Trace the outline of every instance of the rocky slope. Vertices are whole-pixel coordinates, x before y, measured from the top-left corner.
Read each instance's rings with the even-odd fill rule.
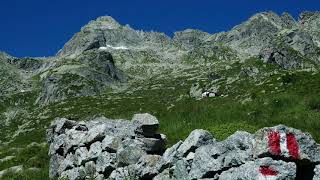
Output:
[[[240,129],[248,131],[252,133],[263,127],[282,124],[310,132],[316,140],[320,140],[319,130],[320,104],[320,75],[319,71],[320,43],[320,17],[319,12],[303,12],[297,21],[286,13],[280,15],[270,12],[263,12],[253,16],[246,21],[226,32],[211,34],[199,30],[189,29],[174,33],[174,37],[169,37],[163,33],[136,30],[127,25],[122,25],[109,16],[100,17],[90,22],[71,38],[54,57],[42,58],[18,58],[0,52],[0,171],[3,177],[9,179],[16,176],[9,173],[10,168],[22,172],[20,179],[30,176],[44,179],[48,178],[48,164],[47,147],[45,141],[45,131],[56,117],[80,120],[89,120],[94,116],[103,116],[115,118],[128,119],[135,113],[148,112],[158,116],[162,125],[160,131],[168,135],[168,143],[172,145],[189,134],[192,130],[200,128],[213,132],[217,138],[223,139]]]

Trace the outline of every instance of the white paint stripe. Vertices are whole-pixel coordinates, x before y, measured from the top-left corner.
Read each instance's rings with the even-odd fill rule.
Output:
[[[285,156],[285,157],[289,157],[289,152],[287,146],[286,133],[281,132],[280,135],[280,146],[281,154]]]
[[[258,179],[259,180],[276,180],[279,178],[276,176],[265,176],[260,173]]]

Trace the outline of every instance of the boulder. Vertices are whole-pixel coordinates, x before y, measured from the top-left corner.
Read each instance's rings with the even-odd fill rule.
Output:
[[[280,160],[278,161],[274,160],[271,158],[261,158],[263,159],[258,159],[254,161],[249,161],[242,165],[238,167],[232,168],[221,173],[220,177],[219,175],[219,180],[228,180],[232,179],[243,180],[271,179],[280,180],[294,180],[296,176],[296,167],[295,163],[291,162],[285,162]]]
[[[239,131],[224,141],[202,146],[195,151],[195,156],[191,168],[190,172],[191,178],[196,179],[210,177],[214,177],[214,175],[218,173],[224,169],[233,167],[234,166],[238,166],[244,163],[253,159],[252,154],[252,144],[253,140],[252,135],[246,132],[241,132]]]
[[[72,151],[72,148],[82,146],[84,146],[84,140],[87,134],[85,133],[87,132],[80,131],[73,129],[69,129],[71,130],[66,130],[66,133],[65,133],[67,137],[64,140],[64,154],[66,154],[71,151]]]
[[[54,138],[51,143],[49,147],[49,153],[47,154],[52,155],[53,155],[57,152],[61,154],[63,154],[64,150],[63,151],[63,146],[67,137],[65,134],[61,134],[59,135],[54,137]]]
[[[198,147],[209,144],[213,143],[215,141],[211,133],[205,130],[199,129],[195,129],[197,130],[193,130],[190,134],[185,140],[179,147],[177,150],[180,155],[181,153],[181,156],[185,156],[190,152],[194,152]]]
[[[88,153],[88,157],[93,160],[96,160],[101,153],[102,153],[102,149],[101,142],[96,142],[92,144],[91,143],[90,149]]]
[[[184,141],[180,141],[174,145],[166,150],[163,155],[158,165],[157,164],[157,168],[160,172],[165,169],[171,166],[178,161],[181,157],[178,153],[177,149],[180,147],[183,142]]]
[[[92,161],[88,161],[90,162],[85,163],[85,172],[87,177],[93,177],[96,173],[96,164]]]
[[[313,163],[320,163],[320,147],[311,136],[310,134],[301,131],[296,129],[287,127],[283,125],[279,125],[274,127],[269,127],[261,129],[255,133],[254,138],[255,141],[254,146],[254,158],[272,156],[283,159],[287,160],[306,161]]]
[[[89,130],[86,137],[85,138],[85,142],[86,144],[90,144],[94,142],[103,140],[105,138],[106,126],[105,124],[100,124],[96,126],[95,126],[90,129]]]
[[[109,177],[108,179],[113,180],[118,180],[133,179],[137,179],[134,173],[132,173],[132,169],[128,166],[124,167],[122,167],[118,168],[113,171],[112,172]]]
[[[68,169],[70,169],[74,168],[75,163],[75,159],[73,154],[71,153],[69,153],[61,162],[59,165],[58,172],[60,174],[64,171]]]
[[[115,168],[116,164],[116,154],[106,152],[102,152],[98,157],[96,163],[96,168],[97,172],[109,175]]]
[[[159,122],[156,117],[151,115],[147,113],[143,113],[145,114],[135,114],[132,119],[133,124],[136,126],[135,132],[138,134],[140,134],[146,137],[153,137],[158,129],[159,127]]]
[[[140,159],[135,165],[135,174],[139,177],[143,179],[150,179],[152,178],[159,173],[157,169],[156,170],[156,166],[161,157],[162,156],[156,155],[145,155],[140,158]]]
[[[121,142],[121,140],[117,137],[106,135],[102,142],[102,150],[106,150],[106,151],[114,153],[115,152],[116,152]]]
[[[187,161],[183,160],[179,160],[175,165],[173,173],[173,175],[172,179],[181,180],[191,180],[191,178],[188,172],[188,171],[190,168],[190,166]]]
[[[124,147],[121,147],[117,152],[117,162],[119,166],[126,166],[137,163],[142,156],[146,154],[146,152],[139,147],[137,146],[128,146]]]
[[[51,123],[51,127],[53,128],[55,132],[59,134],[64,133],[65,128],[66,129],[70,129],[77,124],[75,123],[77,122],[70,120],[69,120],[65,118],[57,118],[56,120]]]
[[[137,138],[137,140],[141,142],[143,144],[142,146],[143,150],[147,151],[145,152],[159,154],[165,150],[165,144],[166,146],[165,140],[161,139],[151,138]]]
[[[89,155],[87,148],[85,147],[81,147],[77,149],[76,149],[75,153],[75,157],[77,165],[81,165],[85,164],[88,160],[89,158],[88,153]]]

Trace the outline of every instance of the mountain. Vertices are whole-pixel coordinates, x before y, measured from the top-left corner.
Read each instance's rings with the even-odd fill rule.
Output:
[[[319,95],[320,85],[319,65],[320,61],[320,12],[303,12],[296,21],[288,12],[281,15],[270,12],[263,12],[254,15],[246,21],[225,32],[213,34],[194,29],[188,29],[174,33],[173,38],[158,32],[148,32],[133,29],[128,25],[122,25],[110,16],[104,16],[91,21],[70,39],[55,56],[44,58],[27,57],[17,58],[0,51],[0,143],[0,172],[9,168],[22,165],[21,179],[30,176],[44,179],[48,178],[48,148],[45,138],[45,130],[55,118],[60,117],[82,121],[90,120],[102,116],[113,118],[130,119],[133,114],[146,112],[156,115],[161,123],[160,131],[168,135],[169,146],[186,137],[194,128],[202,128],[212,132],[216,138],[224,139],[238,129],[253,132],[263,127],[282,124],[310,132],[318,143],[320,139],[319,131],[320,103]],[[10,178],[13,174],[1,175]]]

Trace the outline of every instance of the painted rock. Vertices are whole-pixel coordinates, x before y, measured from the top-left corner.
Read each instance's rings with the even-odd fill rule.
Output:
[[[320,147],[315,141],[310,134],[301,131],[296,129],[287,127],[283,125],[279,125],[274,127],[269,127],[261,129],[255,133],[254,137],[254,141],[253,154],[255,158],[262,157],[274,157],[287,160],[298,161],[306,161],[314,163],[320,163]]]

